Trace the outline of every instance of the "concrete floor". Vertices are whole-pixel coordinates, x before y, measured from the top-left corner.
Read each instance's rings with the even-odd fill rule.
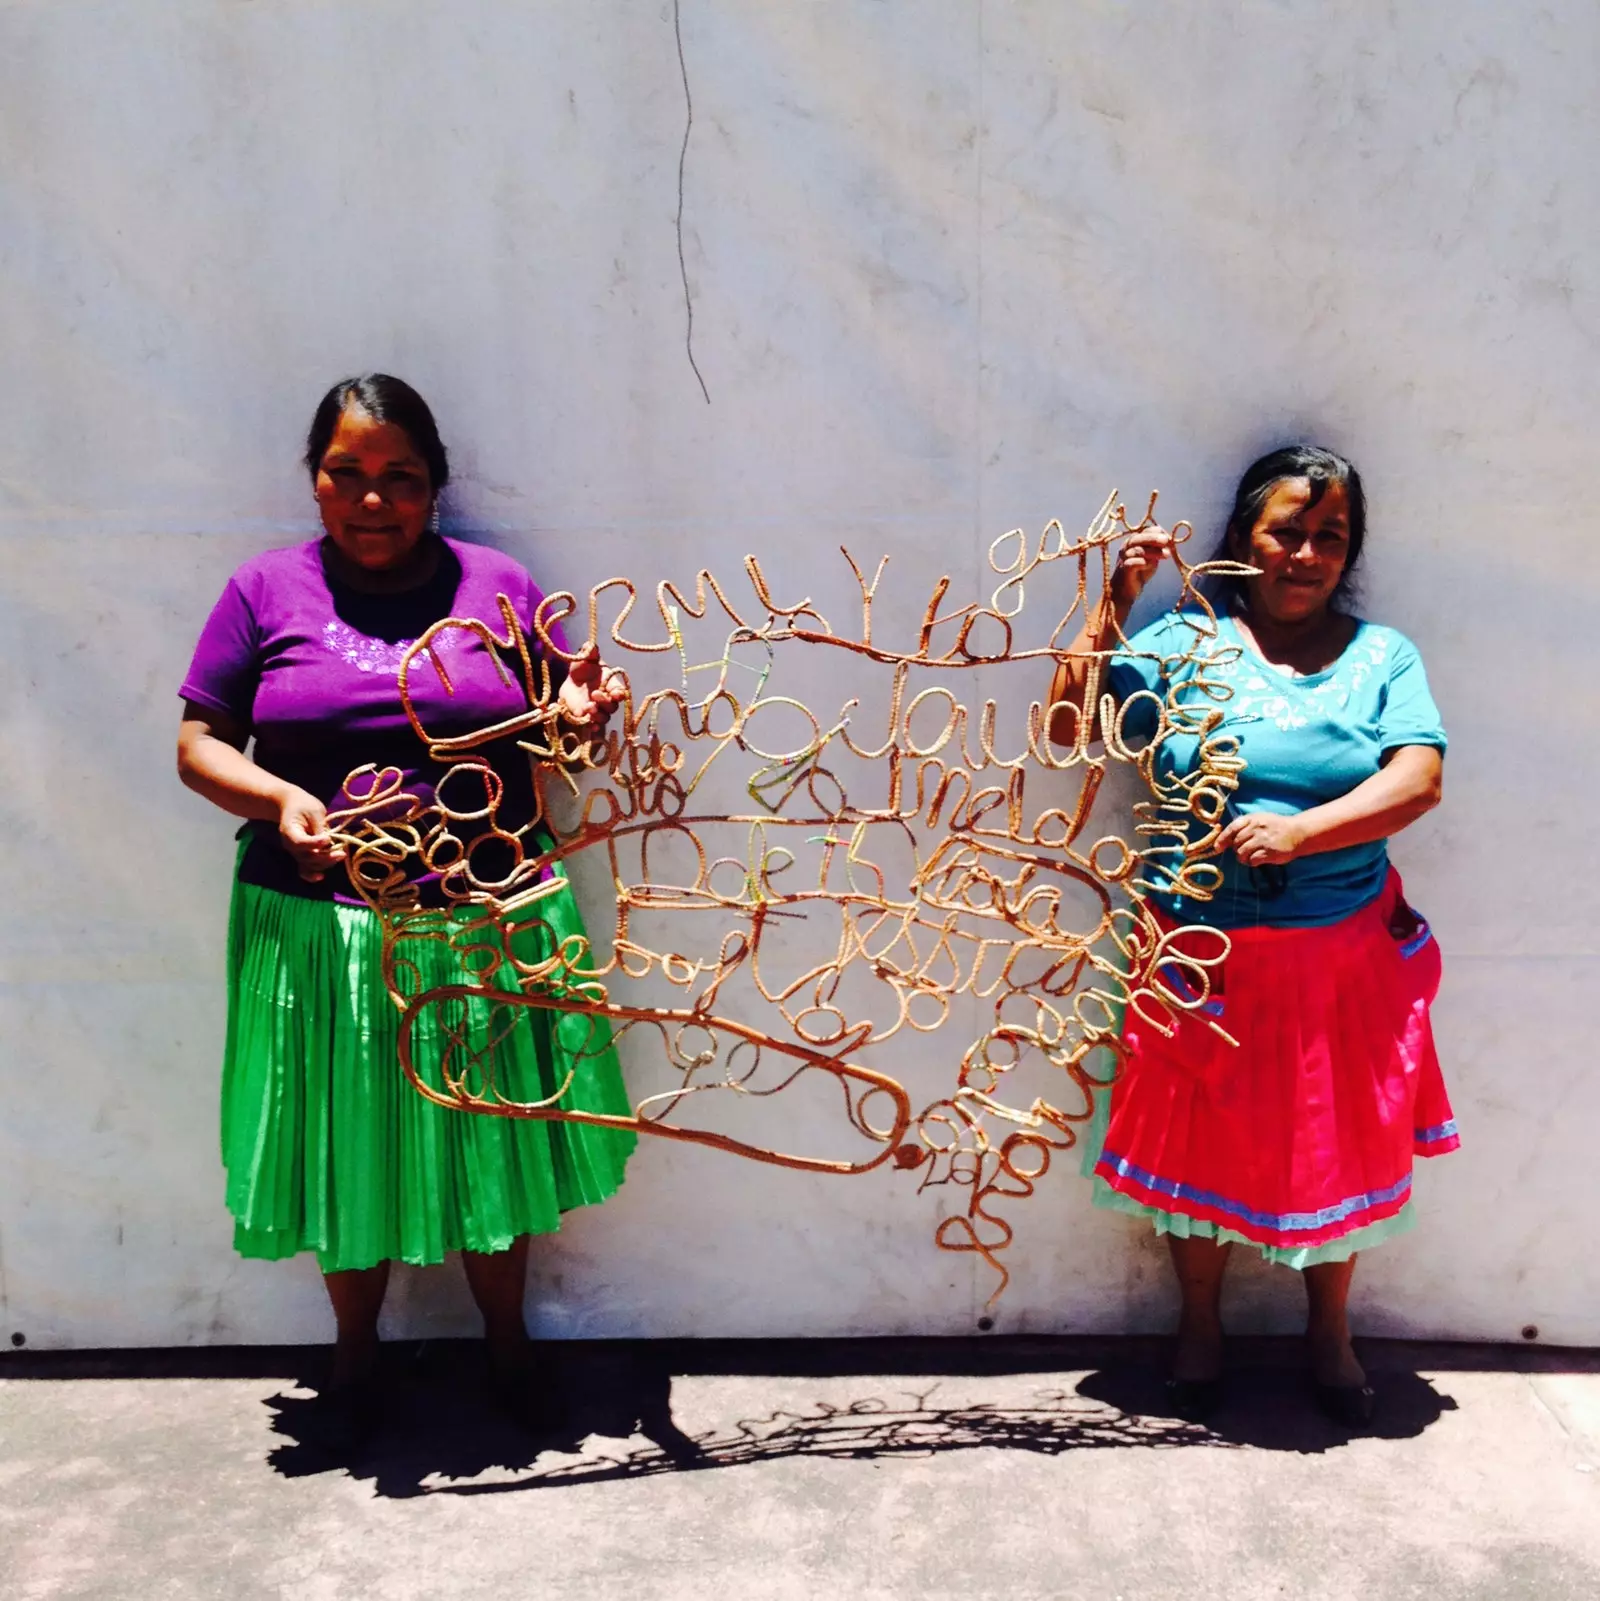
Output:
[[[572,1596],[578,1601],[809,1597],[1250,1601],[1261,1598],[1595,1601],[1600,1595],[1600,1355],[1373,1343],[1364,1348],[1383,1412],[1376,1435],[1349,1441],[1309,1409],[1289,1345],[1241,1341],[1227,1403],[1208,1429],[1160,1417],[1160,1348],[1152,1343],[1018,1340],[570,1345],[553,1355],[580,1410],[574,1438],[533,1443],[487,1409],[470,1346],[394,1348],[395,1407],[381,1438],[353,1461],[335,1461],[310,1442],[310,1390],[323,1354],[301,1349],[0,1358],[0,1593],[9,1601],[225,1597],[232,1601]]]

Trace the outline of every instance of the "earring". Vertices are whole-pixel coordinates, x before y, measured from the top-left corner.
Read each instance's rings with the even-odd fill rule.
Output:
[[[431,512],[429,525],[430,531],[434,536],[438,536],[440,532],[440,509],[436,499]]]

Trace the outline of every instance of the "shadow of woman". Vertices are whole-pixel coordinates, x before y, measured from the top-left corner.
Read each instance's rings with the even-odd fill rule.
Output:
[[[1317,1408],[1306,1376],[1288,1365],[1274,1364],[1233,1368],[1225,1376],[1222,1400],[1204,1427],[1217,1442],[1263,1450],[1317,1455],[1347,1445],[1353,1435],[1324,1416]],[[1369,1369],[1369,1381],[1375,1393],[1375,1417],[1361,1437],[1396,1440],[1415,1438],[1457,1405],[1414,1369],[1388,1365]],[[1117,1410],[1123,1416],[1158,1419],[1169,1416],[1163,1374],[1158,1368],[1141,1366],[1108,1368],[1086,1374],[1076,1385],[1076,1394]]]
[[[671,1376],[665,1365],[642,1360],[631,1351],[582,1353],[578,1358],[557,1348],[545,1348],[545,1377],[566,1399],[570,1419],[561,1428],[535,1436],[503,1414],[491,1401],[482,1357],[423,1345],[409,1359],[387,1351],[386,1405],[380,1426],[366,1443],[354,1449],[335,1448],[325,1439],[316,1397],[284,1393],[267,1399],[273,1432],[285,1441],[268,1453],[268,1464],[288,1478],[340,1471],[371,1481],[378,1494],[402,1499],[489,1478],[488,1487],[504,1487],[504,1475],[531,1472],[543,1456],[575,1453],[590,1436],[624,1440],[643,1436],[667,1466],[696,1465],[697,1443],[675,1425],[671,1412]]]

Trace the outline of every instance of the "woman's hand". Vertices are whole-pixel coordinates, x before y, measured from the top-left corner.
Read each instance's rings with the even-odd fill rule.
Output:
[[[1171,533],[1159,526],[1132,534],[1121,547],[1111,578],[1110,593],[1120,615],[1124,617],[1159,568],[1161,561],[1173,551],[1174,541]]]
[[[1286,816],[1262,811],[1237,816],[1221,831],[1216,846],[1218,853],[1231,848],[1243,865],[1254,866],[1287,863],[1298,856],[1306,842],[1307,832],[1299,814]]]
[[[334,839],[327,825],[327,812],[323,803],[306,791],[290,786],[281,802],[278,823],[281,842],[294,860],[300,877],[308,882],[320,882],[331,868],[346,860],[346,851]]]
[[[597,644],[591,644],[571,664],[567,676],[558,693],[558,699],[563,715],[579,728],[592,733],[599,733],[627,691],[621,672],[608,669],[601,663]]]

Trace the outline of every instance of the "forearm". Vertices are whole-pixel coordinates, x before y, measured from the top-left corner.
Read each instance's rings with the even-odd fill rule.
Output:
[[[1296,855],[1316,854],[1380,840],[1397,833],[1437,805],[1442,797],[1442,760],[1437,750],[1414,745],[1396,750],[1386,765],[1376,774],[1336,800],[1301,812],[1295,820],[1303,836]]]
[[[264,769],[238,749],[210,733],[186,733],[179,742],[178,769],[181,782],[229,814],[241,818],[276,822],[292,786]]]
[[[1085,714],[1084,702],[1092,659],[1117,639],[1132,607],[1131,601],[1124,604],[1107,597],[1096,606],[1089,620],[1070,643],[1065,659],[1058,661],[1052,676],[1046,709],[1049,720],[1049,738],[1055,745],[1075,744],[1078,723]],[[1098,737],[1098,705],[1086,710],[1091,722],[1087,738],[1092,740]],[[1067,712],[1068,707],[1074,708],[1077,715]]]

